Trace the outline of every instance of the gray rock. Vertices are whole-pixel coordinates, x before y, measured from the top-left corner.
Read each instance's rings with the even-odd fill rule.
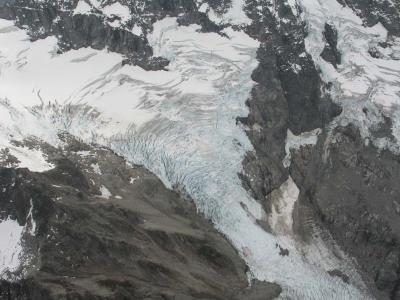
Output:
[[[236,299],[274,299],[281,291],[278,285],[258,282],[254,284],[254,288],[249,288],[246,273],[247,267],[230,244],[197,212],[192,202],[165,188],[155,176],[139,166],[130,166],[125,160],[106,149],[87,146],[65,134],[62,138],[68,142],[64,149],[57,149],[37,141],[28,141],[23,145],[43,149],[55,167],[52,171],[36,174],[26,169],[0,168],[0,204],[1,218],[10,217],[25,226],[31,202],[33,206],[32,216],[37,225],[35,236],[25,234],[23,242],[26,255],[32,258],[20,271],[28,275],[21,281],[0,281],[0,299],[29,299],[33,300],[60,299]],[[110,193],[104,193],[105,187]]]
[[[327,44],[326,44],[324,49],[322,53],[321,52],[321,57],[328,62],[330,62],[337,69],[337,65],[341,63],[341,53],[338,51],[337,46],[338,33],[336,29],[330,24],[326,23],[325,25],[324,36]]]
[[[358,265],[364,274],[366,281],[376,293],[378,299],[399,299],[400,267],[400,216],[396,209],[400,192],[400,188],[397,182],[400,177],[400,158],[387,151],[380,151],[372,146],[366,146],[357,129],[352,126],[335,128],[332,133],[323,135],[315,148],[303,148],[299,151],[293,151],[291,171],[292,177],[300,188],[301,192],[296,215],[296,223],[304,225],[308,221],[306,216],[312,216],[316,223],[329,229],[335,240],[348,254],[357,259]],[[308,233],[304,230],[301,235]]]
[[[321,91],[325,88],[311,58],[305,51],[304,39],[306,35],[304,24],[295,16],[284,1],[274,2],[279,18],[286,18],[287,22],[282,23],[272,14],[269,7],[265,4],[262,11],[263,17],[259,17],[257,1],[247,1],[248,16],[254,21],[246,31],[261,42],[257,57],[260,63],[257,69],[253,73],[252,77],[256,84],[247,103],[250,111],[247,118],[240,118],[239,121],[247,126],[247,133],[255,149],[255,154],[248,154],[243,163],[244,169],[244,174],[240,175],[246,189],[257,199],[263,203],[267,211],[269,211],[269,204],[265,202],[265,197],[280,186],[288,177],[288,171],[282,166],[282,161],[285,156],[285,146],[287,130],[289,129],[295,134],[323,127],[332,120],[332,118],[340,113],[340,108],[333,104],[328,97],[324,96]]]

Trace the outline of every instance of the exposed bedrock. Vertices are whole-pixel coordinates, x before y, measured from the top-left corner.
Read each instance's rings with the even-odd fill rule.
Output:
[[[248,117],[239,120],[248,126],[247,133],[255,148],[255,154],[249,154],[244,161],[244,170],[245,176],[241,175],[245,186],[257,200],[265,202],[265,196],[281,185],[288,178],[288,171],[282,164],[285,153],[285,145],[287,130],[290,129],[295,135],[318,128],[322,128],[340,113],[340,108],[331,102],[321,91],[325,88],[311,58],[306,52],[304,43],[305,31],[305,25],[293,13],[290,7],[282,1],[276,3],[275,16],[270,7],[264,2],[261,19],[257,10],[257,1],[248,1],[247,7],[249,15],[253,21],[252,25],[248,27],[248,33],[262,42],[258,52],[259,67],[253,72],[253,79],[256,84],[247,103],[250,111]],[[283,18],[287,19],[287,22],[279,22]],[[268,203],[265,208],[269,210]]]
[[[338,50],[337,48],[338,38],[338,33],[336,29],[332,24],[325,23],[325,28],[323,34],[326,41],[326,44],[321,56],[325,61],[330,62],[336,69],[337,65],[341,63],[341,54]]]
[[[296,233],[311,242],[313,231],[318,227],[328,229],[339,246],[350,256],[355,258],[368,286],[378,299],[399,299],[400,248],[399,244],[400,214],[398,179],[400,170],[399,157],[389,152],[379,150],[370,145],[366,145],[354,126],[334,129],[332,133],[320,135],[317,147],[305,146],[299,151],[292,152],[292,164],[289,170],[285,169],[281,163],[285,155],[285,144],[287,128],[296,135],[317,128],[323,128],[342,111],[323,94],[327,87],[322,82],[312,60],[304,49],[305,27],[284,4],[275,2],[276,13],[290,21],[278,23],[268,9],[264,9],[262,13],[265,17],[260,19],[255,11],[251,11],[252,6],[248,5],[254,23],[248,30],[251,35],[262,41],[258,54],[260,64],[253,74],[253,79],[257,83],[248,102],[250,112],[247,119],[240,120],[248,126],[248,135],[255,148],[255,154],[249,154],[244,161],[245,175],[241,175],[244,185],[255,198],[263,202],[267,211],[271,208],[265,197],[282,184],[290,173],[300,190],[300,196],[294,213]],[[337,30],[327,23],[323,33],[326,43],[322,57],[336,67],[341,61],[341,55],[337,49]],[[386,20],[379,19],[391,34],[398,34],[397,23],[390,21],[398,19],[397,8],[390,8],[376,4],[374,12],[389,10],[392,16],[385,15]],[[375,18],[368,16],[368,5],[363,6],[360,1],[358,7],[364,7],[364,18],[370,18],[367,25],[375,25]],[[385,132],[390,132],[390,120],[388,120],[389,130],[379,129],[375,134],[387,136]]]
[[[365,144],[358,131],[353,125],[335,128],[330,134],[322,134],[316,147],[304,147],[299,151],[292,151],[291,175],[301,190],[295,213],[295,221],[302,236],[312,233],[312,229],[303,225],[314,223],[319,224],[328,228],[336,242],[352,257],[356,258],[358,266],[364,273],[365,279],[371,288],[376,288],[377,299],[400,299],[400,204],[399,200],[400,190],[398,183],[400,176],[400,158],[387,151],[382,151]]]
[[[25,279],[17,281],[1,281],[0,286],[0,299],[29,299],[33,300],[58,299],[252,299],[272,299],[280,294],[280,287],[274,284],[255,282],[249,288],[246,273],[247,267],[230,244],[196,211],[192,202],[165,188],[155,176],[141,167],[128,165],[125,160],[106,149],[89,147],[68,136],[63,136],[69,142],[64,149],[56,149],[46,144],[27,141],[26,147],[41,147],[55,166],[52,170],[42,173],[34,173],[26,169],[0,168],[0,209],[2,214],[25,226],[27,222],[33,222],[23,237],[24,256],[31,259],[22,262],[19,272],[24,272]]]

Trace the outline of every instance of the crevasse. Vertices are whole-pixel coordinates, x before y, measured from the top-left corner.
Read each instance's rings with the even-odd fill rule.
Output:
[[[0,26],[13,30],[0,30],[0,44],[0,99],[4,100],[0,106],[0,114],[9,122],[0,124],[5,131],[20,137],[34,135],[53,143],[58,129],[67,130],[87,141],[107,145],[134,163],[144,165],[160,177],[167,186],[177,188],[189,195],[202,213],[214,223],[216,228],[226,236],[238,250],[249,266],[252,276],[258,279],[279,283],[283,288],[282,299],[367,299],[363,291],[352,285],[345,284],[341,279],[328,275],[321,262],[307,260],[300,252],[294,240],[289,236],[279,238],[266,232],[256,223],[257,219],[266,218],[261,205],[249,196],[242,186],[237,174],[242,171],[242,161],[246,152],[253,149],[244,131],[236,122],[237,117],[247,115],[246,101],[254,84],[250,75],[257,65],[256,54],[258,43],[242,32],[227,28],[224,36],[214,33],[200,33],[196,25],[180,27],[174,18],[167,18],[154,24],[154,32],[149,38],[156,55],[166,56],[171,62],[167,71],[145,71],[138,67],[122,65],[120,55],[89,49],[74,50],[63,54],[56,54],[54,37],[32,43],[28,41],[24,32],[11,26],[9,22],[0,22]],[[289,250],[290,256],[280,256],[278,244]],[[19,111],[17,115],[10,113],[11,109]],[[63,80],[71,75],[71,80]]]

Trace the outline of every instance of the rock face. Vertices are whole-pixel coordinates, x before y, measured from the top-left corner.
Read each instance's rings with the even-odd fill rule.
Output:
[[[326,45],[322,53],[321,52],[321,57],[325,60],[329,62],[337,69],[337,65],[341,63],[341,55],[338,51],[337,46],[338,33],[336,29],[331,25],[327,23],[326,22],[325,27],[324,36],[326,40]]]
[[[304,38],[306,34],[301,23],[286,22],[277,28],[272,16],[266,11],[271,24],[266,35],[270,36],[260,48],[259,53],[260,67],[254,72],[254,79],[257,84],[248,103],[250,110],[249,117],[244,121],[250,127],[249,136],[255,146],[257,156],[250,156],[244,161],[245,173],[250,176],[244,178],[244,185],[262,202],[268,211],[270,204],[268,200],[270,194],[290,175],[295,181],[301,192],[293,215],[297,234],[307,241],[311,239],[316,227],[328,229],[337,244],[352,257],[356,258],[358,267],[363,273],[366,282],[378,299],[400,299],[399,285],[400,281],[399,230],[400,224],[398,198],[399,192],[396,182],[399,177],[399,156],[367,144],[361,137],[358,129],[351,125],[327,130],[324,134],[320,135],[316,147],[305,146],[296,151],[292,151],[292,164],[289,170],[283,168],[281,163],[285,154],[284,148],[287,128],[297,134],[319,127],[324,128],[332,119],[340,113],[340,109],[323,98],[319,91],[328,88],[319,80],[313,62],[306,56],[299,55],[304,51]],[[398,35],[398,4],[385,1],[338,1],[354,9],[370,27],[381,21],[391,35]],[[341,64],[341,54],[337,48],[338,30],[326,22],[323,34],[326,44],[321,56],[335,67]],[[385,124],[373,134],[392,138],[390,133],[392,126],[389,118]],[[281,18],[285,14],[287,19],[294,18],[284,3],[276,3],[275,9]],[[300,71],[284,66],[292,61],[298,66]],[[291,42],[285,45],[285,38]],[[327,238],[328,244],[331,237]]]
[[[296,213],[298,223],[306,223],[311,211],[317,221],[327,227],[335,239],[349,255],[357,258],[359,266],[365,273],[368,282],[374,283],[380,292],[378,299],[396,299],[400,298],[399,289],[399,262],[400,246],[399,242],[400,232],[400,210],[398,200],[399,191],[396,183],[400,170],[400,162],[398,157],[386,151],[381,151],[371,146],[366,146],[362,140],[358,131],[354,126],[336,128],[330,135],[323,135],[315,148],[308,147],[296,152],[292,159],[291,174],[302,189]]]
[[[15,282],[2,281],[0,285],[0,299],[272,299],[281,293],[278,285],[254,282],[253,288],[248,288],[245,265],[231,245],[203,218],[198,214],[190,201],[169,190],[152,174],[140,167],[127,164],[125,160],[106,149],[93,147],[83,144],[66,135],[62,138],[67,141],[62,150],[34,141],[25,142],[28,147],[41,147],[56,168],[43,173],[34,173],[26,169],[0,168],[1,189],[0,202],[2,215],[16,220],[23,226],[32,219],[36,224],[24,234],[23,241],[25,251],[24,256],[34,258],[20,267],[20,273],[25,272],[25,279]]]
[[[285,146],[286,134],[288,129],[296,134],[322,127],[340,113],[340,109],[321,93],[324,87],[310,55],[305,52],[304,38],[306,34],[304,25],[285,2],[276,2],[275,10],[271,11],[269,2],[262,4],[261,19],[259,15],[257,1],[248,1],[249,15],[254,21],[248,30],[249,34],[262,42],[258,52],[259,66],[254,72],[252,77],[256,84],[247,103],[250,110],[249,117],[239,120],[248,126],[247,133],[255,148],[256,156],[249,155],[244,162],[244,173],[249,175],[243,178],[245,186],[251,191],[255,198],[261,201],[273,190],[277,188],[287,179],[288,171],[283,167],[282,162],[285,156]],[[279,19],[287,19],[288,21],[280,24]]]

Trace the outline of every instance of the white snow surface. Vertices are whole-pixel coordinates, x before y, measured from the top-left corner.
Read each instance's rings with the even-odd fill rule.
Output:
[[[111,19],[116,18],[114,21],[110,22],[107,21],[108,24],[113,27],[119,27],[125,25],[131,18],[130,8],[118,2],[115,2],[108,5],[106,1],[96,0],[87,1],[83,0],[80,0],[77,5],[73,12],[74,15],[81,14],[89,15],[90,14],[102,14],[106,17]],[[135,30],[137,31],[137,27]]]
[[[100,167],[98,163],[94,163],[92,164],[91,165],[92,170],[93,168],[94,173],[99,174],[97,175],[102,175],[102,172]]]
[[[4,220],[0,220],[0,279],[13,280],[24,277],[27,273],[25,268],[31,264],[32,254],[25,253],[23,245],[24,235],[28,234],[35,237],[36,231],[36,223],[33,217],[33,202],[31,198],[30,203],[30,208],[27,216],[25,225],[23,226],[19,225],[18,221],[8,218]]]
[[[141,27],[135,24],[132,29],[131,32],[136,35],[139,36],[141,36],[143,33],[143,31]]]
[[[208,15],[209,19],[217,24],[224,24],[245,25],[249,25],[252,21],[246,14],[244,9],[246,2],[245,0],[232,0],[231,4],[227,11],[223,15],[216,13],[212,8],[206,7],[209,5],[203,4],[199,7],[200,12],[204,12],[208,11],[207,15]]]
[[[109,199],[112,195],[110,191],[103,185],[100,188],[101,195],[100,197],[105,199]]]
[[[126,6],[125,6],[118,2],[116,2],[106,6],[102,8],[103,13],[109,17],[117,16],[117,17],[121,18],[122,23],[123,22],[127,22],[130,18],[131,17],[129,8]]]
[[[26,168],[33,172],[44,172],[53,169],[55,166],[47,161],[47,158],[43,152],[39,149],[31,149],[27,147],[19,147],[12,145],[7,145],[5,146],[0,144],[0,149],[5,148],[9,149],[9,153],[18,159],[19,162],[17,167],[22,168]]]
[[[299,190],[291,177],[287,181],[282,184],[278,191],[280,197],[274,201],[271,208],[271,212],[268,220],[271,227],[274,233],[282,235],[290,235],[294,233],[292,231],[293,227],[293,220],[292,213],[293,215],[294,206],[298,198],[299,194]]]
[[[53,144],[57,144],[57,130],[66,130],[84,140],[107,145],[134,163],[143,165],[159,176],[168,187],[175,187],[189,194],[198,207],[233,244],[248,264],[252,277],[280,284],[283,289],[281,299],[368,299],[364,292],[362,283],[346,284],[339,278],[329,276],[326,272],[326,261],[303,255],[296,242],[289,237],[277,237],[264,231],[255,221],[267,217],[260,204],[249,196],[242,186],[237,174],[242,171],[242,161],[246,152],[254,150],[244,131],[236,122],[236,118],[249,114],[245,103],[254,84],[251,79],[251,73],[257,67],[256,52],[259,44],[244,33],[227,27],[224,32],[227,37],[213,33],[200,33],[197,25],[179,27],[175,18],[167,18],[154,24],[154,32],[148,38],[154,49],[154,55],[162,55],[170,60],[169,71],[146,71],[138,67],[121,64],[122,57],[117,54],[90,49],[73,50],[63,54],[56,54],[56,40],[52,37],[30,43],[25,32],[14,27],[11,22],[0,19],[0,140],[6,140],[12,134],[14,139],[33,135]],[[289,184],[290,203],[287,212],[294,201],[295,187]],[[277,243],[290,251],[290,256],[280,256]]]
[[[12,272],[16,271],[19,267],[21,263],[20,258],[23,252],[21,244],[21,240],[24,230],[24,226],[20,226],[16,220],[8,219],[0,221],[0,279],[7,277],[7,272]]]
[[[80,0],[77,5],[73,13],[74,15],[81,14],[85,15],[86,14],[90,14],[91,12],[92,7],[85,1],[84,0]]]
[[[287,130],[287,134],[285,148],[286,155],[283,161],[283,165],[286,167],[289,167],[291,163],[291,154],[290,150],[293,149],[299,149],[303,146],[308,145],[316,145],[316,144],[318,140],[318,136],[321,132],[321,131],[320,127],[316,129],[309,132],[304,132],[296,136],[290,130],[290,129]]]

